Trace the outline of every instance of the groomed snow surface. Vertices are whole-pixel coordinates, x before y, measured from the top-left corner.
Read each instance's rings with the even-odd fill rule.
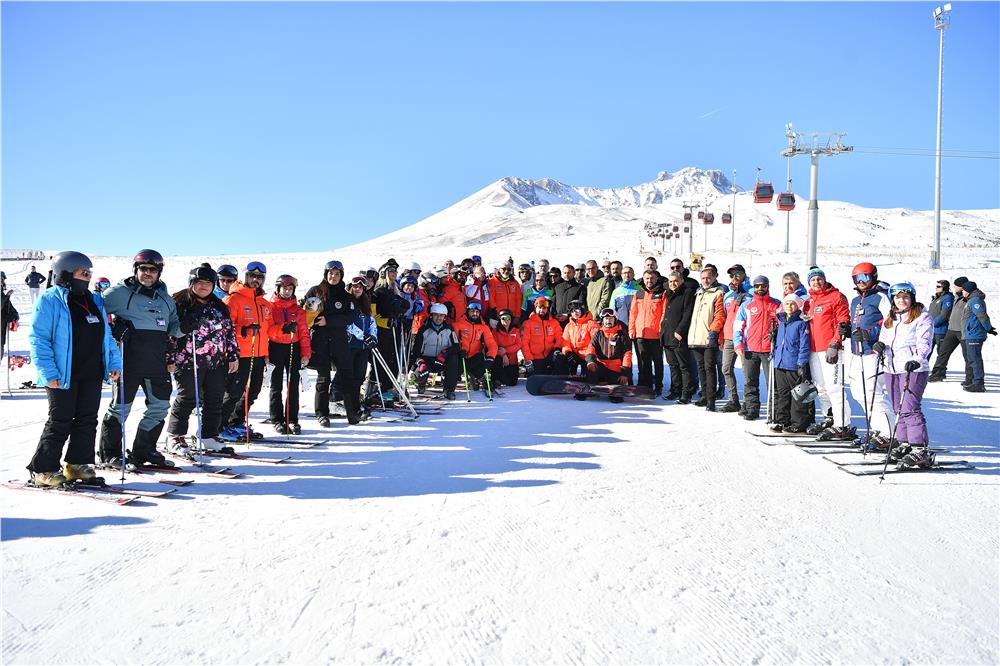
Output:
[[[964,394],[953,371],[947,383],[930,385],[925,403],[933,441],[952,450],[942,458],[974,461],[974,471],[855,477],[793,445],[767,446],[745,431],[765,432],[765,424],[660,401],[619,404],[527,395],[521,385],[490,405],[482,394],[447,405],[439,416],[320,429],[311,418],[312,395],[303,395],[303,440],[326,442],[310,450],[251,447],[257,456],[293,455],[284,465],[236,462],[241,481],[181,474],[196,481],[169,497],[118,506],[77,498],[0,489],[3,500],[3,663],[36,663],[998,663],[998,428],[1000,377],[988,375],[989,394]],[[2,400],[3,479],[22,478],[46,416],[45,394],[25,392]],[[166,489],[145,476],[126,481],[133,488]],[[12,340],[15,351],[28,348],[24,327]],[[258,400],[251,419],[260,422],[265,401]],[[13,383],[30,375],[25,367],[11,374]]]

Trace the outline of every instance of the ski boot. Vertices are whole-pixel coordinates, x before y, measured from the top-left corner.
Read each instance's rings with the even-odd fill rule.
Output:
[[[290,424],[291,434],[297,435],[301,434],[301,428],[300,424],[296,422],[297,423],[292,423]]]
[[[888,456],[890,462],[897,463],[901,462],[905,457],[907,455],[913,451],[913,447],[904,442],[902,442],[889,451]]]
[[[773,423],[775,424],[770,425],[769,430],[772,432],[776,433],[780,433],[782,432],[784,428],[782,424],[778,423]]]
[[[238,434],[241,439],[246,440],[248,431],[249,431],[249,438],[251,441],[255,439],[263,439],[263,434],[255,432],[250,425],[239,423],[241,424],[236,424],[227,428]]]
[[[817,436],[827,429],[832,428],[834,424],[833,420],[828,418],[823,423],[815,423],[809,426],[806,430],[806,434],[813,436]]]
[[[39,472],[35,471],[31,473],[30,484],[39,487],[49,487],[53,488],[65,485],[68,481],[61,471],[47,472]]]
[[[237,430],[229,426],[225,426],[215,439],[221,442],[245,442],[245,435],[241,435]]]
[[[915,447],[901,459],[900,464],[905,467],[912,467],[929,468],[933,467],[936,461],[936,454],[930,452],[926,446],[921,447]]]
[[[206,451],[210,451],[230,455],[235,454],[235,449],[229,445],[228,447],[229,441],[217,437],[203,439],[203,445]]]
[[[866,434],[866,436],[856,439],[855,442],[864,452],[889,452],[897,443],[882,435],[877,431],[873,431]]]
[[[616,396],[612,395],[610,396],[609,397],[609,402],[616,404],[622,403],[624,402],[624,398],[620,396]]]
[[[274,421],[272,422],[275,432],[278,434],[290,434],[291,432],[290,428],[285,422],[281,421]]]
[[[456,395],[454,390],[448,390],[450,391],[446,391],[445,396],[446,400],[453,401],[456,399]]]
[[[718,410],[723,413],[728,413],[739,412],[741,408],[739,402],[729,401]]]
[[[63,468],[63,476],[67,482],[77,482],[91,484],[103,485],[103,479],[97,476],[93,467],[88,464],[78,464],[64,463]]]
[[[153,448],[145,450],[134,450],[129,453],[129,462],[139,466],[148,465],[158,467],[171,467],[175,466],[173,462],[164,457],[162,453]]]
[[[856,429],[852,426],[844,426],[842,427],[833,427],[823,430],[817,437],[817,441],[853,441],[856,436]]]
[[[175,435],[169,437],[166,447],[169,452],[185,457],[190,455],[191,446],[187,437],[179,435]]]
[[[322,415],[317,417],[317,421],[320,426],[326,428],[331,427],[330,422],[330,417],[326,415]]]
[[[796,424],[790,424],[792,425],[785,426],[783,430],[786,433],[799,434],[804,433],[808,430],[804,426]]]

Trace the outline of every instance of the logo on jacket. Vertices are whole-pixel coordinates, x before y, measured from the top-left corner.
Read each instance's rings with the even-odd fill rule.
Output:
[[[818,313],[822,313],[824,310],[824,306],[817,306],[813,308],[813,311],[818,314]]]
[[[338,301],[336,302],[335,303],[335,308],[337,309],[341,309],[343,304],[339,301]]]
[[[748,307],[748,311],[752,313],[752,314],[756,314],[759,312],[759,308],[755,305]]]

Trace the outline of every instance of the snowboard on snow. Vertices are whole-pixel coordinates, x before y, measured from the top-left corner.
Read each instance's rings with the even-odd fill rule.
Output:
[[[655,399],[655,392],[649,387],[630,385],[592,385],[578,378],[562,376],[546,375],[533,375],[527,378],[527,390],[529,394],[537,396],[550,395],[572,395],[584,398],[597,397],[609,397]]]

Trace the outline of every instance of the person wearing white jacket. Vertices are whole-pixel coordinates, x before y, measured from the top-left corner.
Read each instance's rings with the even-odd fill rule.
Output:
[[[885,343],[886,363],[886,386],[892,405],[897,411],[895,438],[899,444],[891,451],[890,457],[908,466],[930,467],[934,465],[934,455],[928,451],[928,435],[925,418],[921,408],[921,400],[929,378],[930,367],[928,362],[933,342],[933,321],[921,303],[916,302],[915,288],[910,282],[894,284],[889,291],[892,307],[884,325],[885,331],[878,344]]]

